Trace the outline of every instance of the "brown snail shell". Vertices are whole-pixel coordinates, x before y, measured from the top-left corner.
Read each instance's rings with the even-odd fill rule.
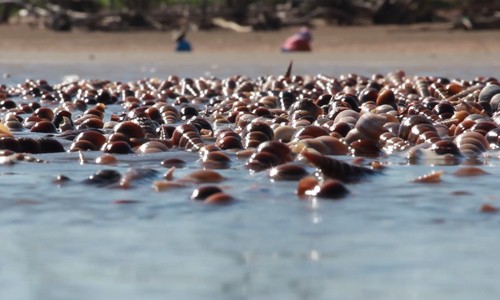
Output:
[[[480,176],[490,174],[482,169],[475,167],[462,167],[453,172],[453,175],[459,177],[463,177]]]
[[[470,132],[465,132],[456,137],[455,142],[460,151],[464,156],[468,158],[472,158],[477,157],[487,150],[489,149],[489,144],[485,137],[481,134],[473,131],[468,131]]]
[[[370,113],[362,114],[356,123],[355,127],[361,135],[374,142],[378,142],[380,137],[383,133],[387,132],[387,129],[383,127],[386,123],[388,119],[384,116]]]
[[[204,204],[213,205],[224,205],[232,203],[234,200],[234,198],[228,194],[227,194],[223,192],[218,192],[220,193],[215,193],[207,197],[203,202]]]
[[[367,139],[359,139],[361,140],[353,141],[349,146],[349,151],[352,156],[363,157],[378,157],[383,153],[377,144],[377,143]]]
[[[117,124],[114,128],[114,132],[117,133],[121,133],[128,137],[129,138],[144,138],[145,136],[144,130],[142,129],[140,125],[135,123],[131,121],[124,121],[124,122]]]
[[[82,140],[87,141],[93,145],[96,149],[100,149],[102,146],[106,141],[106,137],[100,132],[93,130],[87,130],[83,132],[82,132],[76,136],[75,141],[75,142],[82,141]]]
[[[302,178],[307,176],[308,174],[307,170],[302,166],[295,163],[286,163],[277,166],[271,169],[269,173],[269,177],[274,180],[283,180],[296,181]]]
[[[69,149],[70,152],[85,151],[95,151],[100,149],[100,147],[98,147],[89,141],[85,140],[79,140],[81,141],[76,141],[72,143]]]
[[[203,186],[196,188],[192,193],[190,197],[193,200],[203,201],[204,200],[210,196],[216,193],[220,193],[223,191],[217,186]]]
[[[215,169],[225,169],[229,167],[231,163],[229,156],[227,156],[224,152],[220,151],[211,151],[202,157],[203,166],[208,168]]]
[[[53,123],[49,121],[38,121],[40,122],[36,122],[31,128],[30,131],[32,132],[51,133],[55,133],[58,131],[57,130]]]
[[[225,178],[217,172],[216,172],[212,170],[198,170],[191,173],[186,177],[183,179],[190,181],[194,181],[200,183],[214,183],[219,182],[224,180]]]
[[[311,190],[305,192],[306,195],[326,199],[337,200],[342,198],[349,194],[349,191],[341,181],[333,179],[328,179],[319,185],[318,185]]]
[[[373,170],[365,167],[352,165],[334,158],[326,156],[306,150],[300,154],[305,157],[309,162],[321,170],[324,175],[332,179],[337,179],[346,182],[359,181],[363,177],[367,175],[371,175],[377,173]]]
[[[413,180],[413,182],[420,183],[437,183],[441,182],[441,178],[444,173],[443,171],[432,171],[431,173],[418,177],[417,178]]]
[[[105,153],[126,154],[133,153],[132,149],[128,143],[124,141],[115,141],[111,142],[107,142],[101,147],[101,151]]]
[[[385,89],[380,92],[376,100],[376,105],[378,106],[386,104],[391,106],[395,107],[396,103],[396,99],[393,91],[389,89]]]
[[[347,145],[337,138],[329,136],[322,136],[317,138],[311,139],[305,139],[295,143],[291,143],[290,146],[291,151],[298,154],[307,149],[316,151],[323,154],[328,155],[348,155],[349,149]]]
[[[292,141],[299,141],[308,138],[314,138],[322,136],[329,136],[330,132],[324,127],[313,125],[311,125],[300,129],[296,131],[292,138]]]
[[[30,152],[28,151],[22,151],[24,150],[21,146],[17,138],[13,137],[3,136],[5,137],[0,137],[0,149],[5,150],[9,150],[15,152]],[[38,145],[36,145],[37,150],[38,152]]]
[[[98,187],[104,187],[116,184],[120,181],[121,177],[121,175],[118,171],[109,169],[103,169],[105,170],[100,170],[83,181],[84,184],[90,185],[94,185]]]
[[[183,168],[186,164],[186,162],[184,160],[176,158],[172,158],[170,159],[166,159],[161,162],[161,164],[163,167],[170,168],[174,167],[177,168]]]
[[[204,144],[198,130],[194,125],[190,124],[182,124],[184,125],[177,126],[172,134],[172,141],[177,147],[182,148],[189,151],[198,151]]]
[[[425,117],[420,115],[410,115],[412,116],[405,117],[402,121],[400,125],[399,132],[399,137],[405,140],[407,140],[410,133],[412,127],[418,124],[429,124],[433,125],[431,121]]]
[[[95,164],[110,165],[116,165],[118,162],[117,158],[114,156],[109,154],[105,154],[96,158],[95,162],[97,163]]]
[[[157,141],[148,141],[140,146],[137,150],[136,152],[144,154],[149,153],[156,153],[169,151],[169,147],[164,143]]]

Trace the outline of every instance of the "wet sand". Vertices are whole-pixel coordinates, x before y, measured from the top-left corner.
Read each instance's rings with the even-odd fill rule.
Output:
[[[310,60],[322,61],[326,60],[342,62],[374,62],[388,60],[421,60],[459,62],[473,64],[477,61],[497,63],[497,58],[500,53],[500,31],[482,31],[468,32],[459,30],[451,31],[446,29],[447,24],[420,24],[408,26],[356,26],[348,27],[318,26],[313,31],[313,52],[304,55]],[[0,29],[0,63],[19,62],[66,62],[95,60],[105,62],[150,62],[170,60],[178,61],[181,57],[172,52],[174,45],[170,32],[144,31],[120,32],[97,32],[75,31],[64,33],[30,28],[24,25],[2,25]],[[288,59],[287,55],[279,52],[280,45],[286,37],[294,33],[298,28],[288,28],[280,31],[241,33],[219,29],[201,32],[190,32],[188,37],[195,49],[191,56],[182,56],[180,60],[196,63],[200,60],[225,61],[237,61],[248,54],[248,60],[259,61],[271,57],[284,57]]]

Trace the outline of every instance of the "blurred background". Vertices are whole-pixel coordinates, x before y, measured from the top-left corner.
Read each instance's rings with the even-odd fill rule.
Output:
[[[410,24],[422,22],[447,22],[450,27],[470,30],[500,28],[500,0],[470,0],[466,1],[452,0],[278,0],[109,0],[0,0],[0,23],[28,24],[33,27],[45,28],[57,31],[68,31],[76,29],[107,31],[118,31],[139,29],[162,30],[182,29],[197,30],[209,30],[219,27],[241,32],[268,30],[278,30],[288,26],[308,26],[313,27],[319,23],[339,26],[382,24]]]

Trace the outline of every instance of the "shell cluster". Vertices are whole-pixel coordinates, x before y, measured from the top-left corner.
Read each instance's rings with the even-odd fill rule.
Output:
[[[465,160],[480,160],[485,152],[500,148],[500,83],[496,78],[480,77],[470,80],[425,76],[408,76],[403,70],[368,76],[353,74],[337,76],[291,76],[291,65],[284,76],[264,76],[253,79],[246,76],[185,78],[171,76],[165,79],[151,78],[128,83],[105,80],[82,80],[51,85],[45,80],[29,80],[13,86],[0,85],[0,105],[2,120],[0,127],[0,149],[14,153],[38,153],[99,151],[103,153],[95,163],[109,165],[118,163],[120,154],[147,154],[174,151],[185,151],[199,153],[201,167],[207,169],[224,169],[243,164],[250,173],[268,172],[271,181],[298,181],[299,197],[339,198],[348,195],[349,184],[380,172],[371,167],[346,162],[345,156],[379,159],[394,153],[400,154],[413,164],[423,160],[436,160],[453,164]],[[190,198],[212,204],[233,202],[234,198],[226,194],[223,186],[196,187]],[[101,186],[120,181],[120,175],[104,168],[84,183]],[[187,163],[180,158],[158,161],[158,168],[185,168]],[[166,179],[160,187],[182,186],[196,184]],[[217,182],[205,178],[202,182]],[[140,172],[136,176],[147,176]]]

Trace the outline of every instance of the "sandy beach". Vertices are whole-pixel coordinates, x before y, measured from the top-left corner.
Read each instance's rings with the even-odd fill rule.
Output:
[[[500,31],[478,31],[470,32],[458,30],[449,31],[446,24],[419,24],[406,26],[354,26],[350,27],[318,26],[313,30],[313,52],[308,55],[326,59],[351,60],[374,60],[378,58],[411,56],[416,57],[472,57],[480,59],[496,57],[500,54]],[[173,52],[174,43],[171,38],[171,32],[145,31],[115,32],[97,32],[75,31],[64,33],[30,28],[24,25],[2,25],[0,29],[0,62],[24,61],[29,62],[93,59],[116,60],[126,59],[152,61],[163,59]],[[289,28],[279,31],[240,33],[219,29],[208,31],[189,32],[188,37],[194,48],[193,54],[214,55],[220,54],[227,59],[239,53],[272,54],[279,53],[280,46],[287,37],[295,32],[298,28]]]

